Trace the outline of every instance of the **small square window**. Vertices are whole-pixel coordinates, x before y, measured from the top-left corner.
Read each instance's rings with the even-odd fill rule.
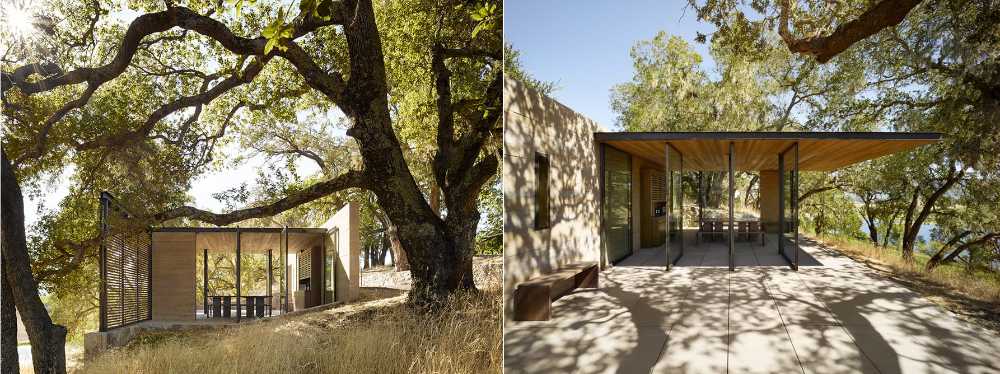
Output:
[[[548,156],[536,152],[534,162],[536,187],[535,191],[534,218],[534,228],[537,230],[546,229],[551,226],[550,217],[550,206],[549,175],[550,165]]]

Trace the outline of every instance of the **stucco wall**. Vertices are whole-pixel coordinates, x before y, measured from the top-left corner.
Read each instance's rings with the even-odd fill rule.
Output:
[[[178,233],[154,232],[152,238],[152,282],[153,320],[171,321],[192,320],[196,319],[195,311],[196,253],[196,239],[194,233]]]
[[[328,251],[337,250],[337,263],[335,267],[335,300],[347,302],[356,300],[359,296],[360,284],[360,246],[359,225],[358,204],[349,203],[342,208],[321,227],[328,229],[329,235],[326,240],[326,247]]]
[[[504,92],[504,118],[505,124],[503,170],[502,180],[504,195],[504,283],[505,317],[511,317],[510,294],[517,283],[538,275],[550,272],[565,264],[581,261],[600,261],[599,169],[597,148],[593,140],[593,132],[602,130],[598,124],[550,98],[543,96],[512,79],[505,79]],[[537,184],[534,178],[534,152],[540,152],[550,156],[550,191],[551,227],[540,231],[533,228],[534,208],[534,196]]]
[[[771,171],[760,171],[760,186],[759,190],[760,196],[761,221],[764,223],[765,227],[768,232],[778,232],[779,208],[779,182],[778,171]]]

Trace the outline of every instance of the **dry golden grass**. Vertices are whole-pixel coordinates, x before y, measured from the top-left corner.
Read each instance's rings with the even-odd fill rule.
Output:
[[[367,293],[362,301],[323,311],[272,319],[222,330],[149,335],[128,347],[106,353],[84,366],[80,373],[402,373],[498,373],[502,371],[502,353],[501,296],[498,279],[491,281],[481,292],[456,294],[440,313],[424,314],[412,310],[404,304],[406,295],[388,290]]]
[[[969,272],[962,266],[955,264],[947,264],[939,266],[931,272],[925,271],[925,266],[928,259],[927,255],[919,254],[915,255],[913,261],[905,261],[898,250],[888,249],[874,246],[867,242],[827,236],[823,236],[817,239],[822,242],[849,255],[872,261],[887,268],[887,270],[899,275],[931,283],[960,293],[972,299],[988,304],[1000,305],[1000,275],[980,271],[976,272]]]

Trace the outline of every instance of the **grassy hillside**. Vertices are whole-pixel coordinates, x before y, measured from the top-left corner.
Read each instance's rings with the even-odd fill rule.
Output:
[[[87,363],[80,373],[405,373],[478,373],[502,371],[501,290],[497,279],[486,283],[481,292],[456,295],[442,314],[430,315],[416,312],[404,305],[405,295],[402,291],[387,289],[363,289],[363,301],[318,312],[271,319],[222,330],[148,335],[126,347],[103,355],[94,361]]]
[[[930,256],[923,253],[915,253],[912,261],[903,260],[900,250],[893,248],[874,247],[870,242],[829,236],[820,236],[818,240],[835,248],[846,254],[869,261],[873,261],[894,273],[914,278],[956,291],[972,299],[985,303],[990,303],[1000,305],[1000,274],[980,270],[970,271],[960,264],[952,263],[944,264],[929,272],[924,269]]]

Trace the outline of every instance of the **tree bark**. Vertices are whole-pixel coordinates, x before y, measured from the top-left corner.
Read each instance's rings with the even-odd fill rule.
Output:
[[[0,373],[5,374],[15,374],[19,372],[19,361],[17,347],[17,316],[11,289],[4,275],[0,274],[0,287],[2,287],[2,295],[0,295],[0,325],[2,325],[2,335],[0,335],[0,340],[2,340],[2,354],[0,354]],[[6,260],[0,266],[6,268]]]
[[[403,249],[402,243],[399,240],[396,228],[391,222],[387,222],[386,231],[386,236],[393,254],[394,266],[396,271],[406,271],[410,270],[410,265],[406,253]]]
[[[16,308],[20,313],[31,343],[33,364],[35,373],[66,373],[65,350],[65,339],[67,330],[62,325],[54,325],[38,293],[38,286],[32,274],[25,236],[23,202],[21,190],[4,148],[2,152],[2,189],[0,197],[2,201],[2,249],[4,277],[10,287]]]

